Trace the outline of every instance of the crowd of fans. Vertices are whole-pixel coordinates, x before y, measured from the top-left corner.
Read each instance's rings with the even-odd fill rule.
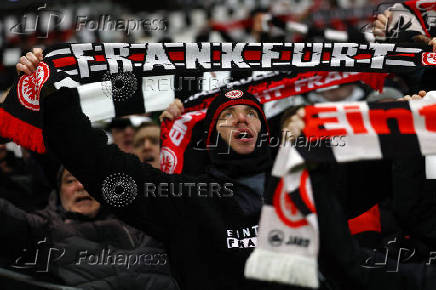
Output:
[[[286,285],[249,281],[243,277],[243,265],[252,249],[246,248],[233,252],[219,247],[220,235],[230,224],[235,228],[256,227],[259,220],[265,186],[276,153],[265,144],[258,147],[258,136],[270,128],[273,135],[287,130],[291,139],[296,138],[304,127],[304,105],[325,102],[369,101],[373,102],[421,100],[426,98],[426,92],[434,89],[434,72],[426,71],[408,75],[399,73],[386,80],[383,93],[379,93],[360,83],[345,84],[273,102],[276,111],[272,114],[247,92],[243,92],[245,103],[230,105],[222,93],[210,104],[205,121],[212,129],[205,138],[219,140],[215,149],[208,152],[208,168],[199,168],[200,176],[163,174],[160,170],[160,121],[179,118],[184,110],[182,101],[202,88],[187,90],[182,80],[182,89],[174,91],[176,98],[160,116],[151,114],[114,119],[102,124],[91,124],[67,96],[49,96],[41,105],[45,113],[44,138],[50,150],[43,156],[29,151],[5,139],[0,139],[0,251],[0,283],[17,289],[27,283],[37,287],[37,281],[46,281],[50,287],[67,286],[90,289],[298,289]],[[331,227],[331,232],[322,232],[319,261],[321,289],[434,289],[436,285],[436,181],[427,178],[425,157],[321,165],[314,170],[315,180],[323,184],[331,212],[329,219],[322,222]],[[113,173],[113,168],[135,178],[136,184],[155,183],[231,183],[236,194],[230,199],[138,199],[126,209],[113,208],[101,195],[101,182]],[[283,18],[268,22],[278,9],[253,11],[248,34],[236,35],[224,29],[219,31],[223,41],[250,41],[275,42],[289,39],[286,33],[291,34],[293,40],[324,41],[317,32],[297,35],[295,31],[276,32],[274,26],[282,26]],[[373,22],[367,20],[377,41],[397,41],[390,37],[395,9],[390,8],[375,15]],[[32,73],[43,58],[42,49],[34,49],[21,58],[15,67],[19,74]],[[436,45],[435,30],[429,29],[430,37],[417,28],[409,36],[409,42],[424,42],[432,50]],[[359,8],[369,4],[364,1],[329,1],[320,5],[325,8]],[[363,31],[356,28],[356,22],[346,20],[343,24],[355,39],[362,39]],[[10,271],[31,275],[31,281],[18,283]],[[219,77],[237,79],[245,76],[238,73],[230,72]],[[217,154],[224,147],[232,148],[227,155]],[[298,20],[304,22],[308,16],[301,13]],[[219,23],[211,21],[208,28],[217,27]],[[196,40],[209,41],[203,34]],[[192,75],[174,76],[185,80]],[[347,223],[348,229],[335,225]],[[231,137],[235,129],[239,135]],[[103,128],[105,134],[94,128]],[[406,24],[400,29],[410,29]]]

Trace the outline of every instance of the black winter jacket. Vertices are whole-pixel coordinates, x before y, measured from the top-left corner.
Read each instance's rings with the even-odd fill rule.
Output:
[[[59,205],[57,192],[52,192],[49,204],[45,209],[30,213],[23,211],[4,199],[0,199],[0,220],[1,224],[0,239],[0,255],[9,258],[12,270],[19,271],[34,275],[38,279],[46,280],[60,284],[88,289],[151,289],[155,290],[166,289],[175,290],[179,289],[174,279],[170,276],[169,262],[161,244],[149,236],[115,218],[103,210],[92,220],[82,215],[67,212]]]

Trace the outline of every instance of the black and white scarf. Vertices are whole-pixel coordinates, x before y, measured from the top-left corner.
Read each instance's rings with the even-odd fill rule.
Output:
[[[254,70],[291,70],[295,72],[319,70],[334,71],[385,72],[414,70],[423,66],[421,59],[424,50],[419,47],[400,46],[395,44],[319,43],[148,43],[140,44],[118,43],[82,43],[80,44],[63,44],[44,50],[45,59],[38,67],[36,72],[29,76],[22,76],[12,88],[0,110],[0,136],[13,139],[17,143],[32,150],[43,153],[45,149],[42,141],[41,118],[39,111],[39,102],[40,96],[63,87],[71,89],[80,97],[82,109],[92,121],[113,117],[165,109],[172,100],[163,101],[157,93],[150,101],[143,93],[143,82],[145,77],[152,76],[173,74],[177,72],[233,70],[249,71]]]
[[[318,259],[319,243],[318,218],[314,202],[312,188],[308,171],[300,166],[305,162],[298,153],[291,145],[281,147],[277,156],[272,172],[272,176],[268,183],[265,199],[265,203],[262,209],[259,227],[258,245],[247,261],[245,268],[245,277],[253,279],[277,282],[304,287],[318,288]]]
[[[312,187],[308,173],[304,166],[305,162],[344,162],[424,155],[426,159],[427,173],[433,169],[431,160],[436,153],[436,92],[432,91],[423,100],[402,101],[383,103],[351,102],[347,103],[324,103],[306,107],[305,128],[299,139],[292,144],[288,143],[280,148],[272,173],[272,180],[268,187],[259,228],[258,246],[246,262],[245,273],[246,277],[255,279],[280,282],[297,286],[318,288],[318,256],[319,238],[316,207],[313,200]],[[434,178],[434,175],[426,178]]]

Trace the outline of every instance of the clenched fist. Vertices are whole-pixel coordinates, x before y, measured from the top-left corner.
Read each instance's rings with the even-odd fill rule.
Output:
[[[386,33],[389,23],[392,18],[392,12],[389,10],[385,10],[383,14],[378,14],[376,19],[373,23],[373,34],[377,37],[386,37]]]
[[[23,72],[27,74],[31,74],[36,71],[37,65],[38,67],[39,62],[43,60],[43,50],[40,48],[34,48],[33,47],[32,52],[28,52],[25,56],[22,56],[16,66],[17,72]]]
[[[163,122],[163,119],[166,118],[173,120],[181,116],[182,112],[184,111],[184,107],[180,99],[175,99],[168,107],[160,116],[159,118],[160,122]]]

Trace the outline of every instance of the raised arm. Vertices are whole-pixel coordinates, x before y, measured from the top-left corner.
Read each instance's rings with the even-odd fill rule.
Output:
[[[141,227],[157,227],[161,230],[175,221],[179,220],[182,210],[190,198],[172,198],[172,196],[158,196],[158,192],[151,189],[159,184],[176,184],[193,181],[179,175],[171,175],[165,174],[147,164],[142,163],[135,155],[123,152],[115,145],[107,145],[107,138],[104,131],[92,128],[88,118],[83,113],[80,106],[79,99],[74,89],[61,88],[61,89],[44,98],[41,105],[43,113],[43,132],[46,145],[56,155],[69,171],[83,183],[88,192],[101,202],[109,206],[122,218]]]

